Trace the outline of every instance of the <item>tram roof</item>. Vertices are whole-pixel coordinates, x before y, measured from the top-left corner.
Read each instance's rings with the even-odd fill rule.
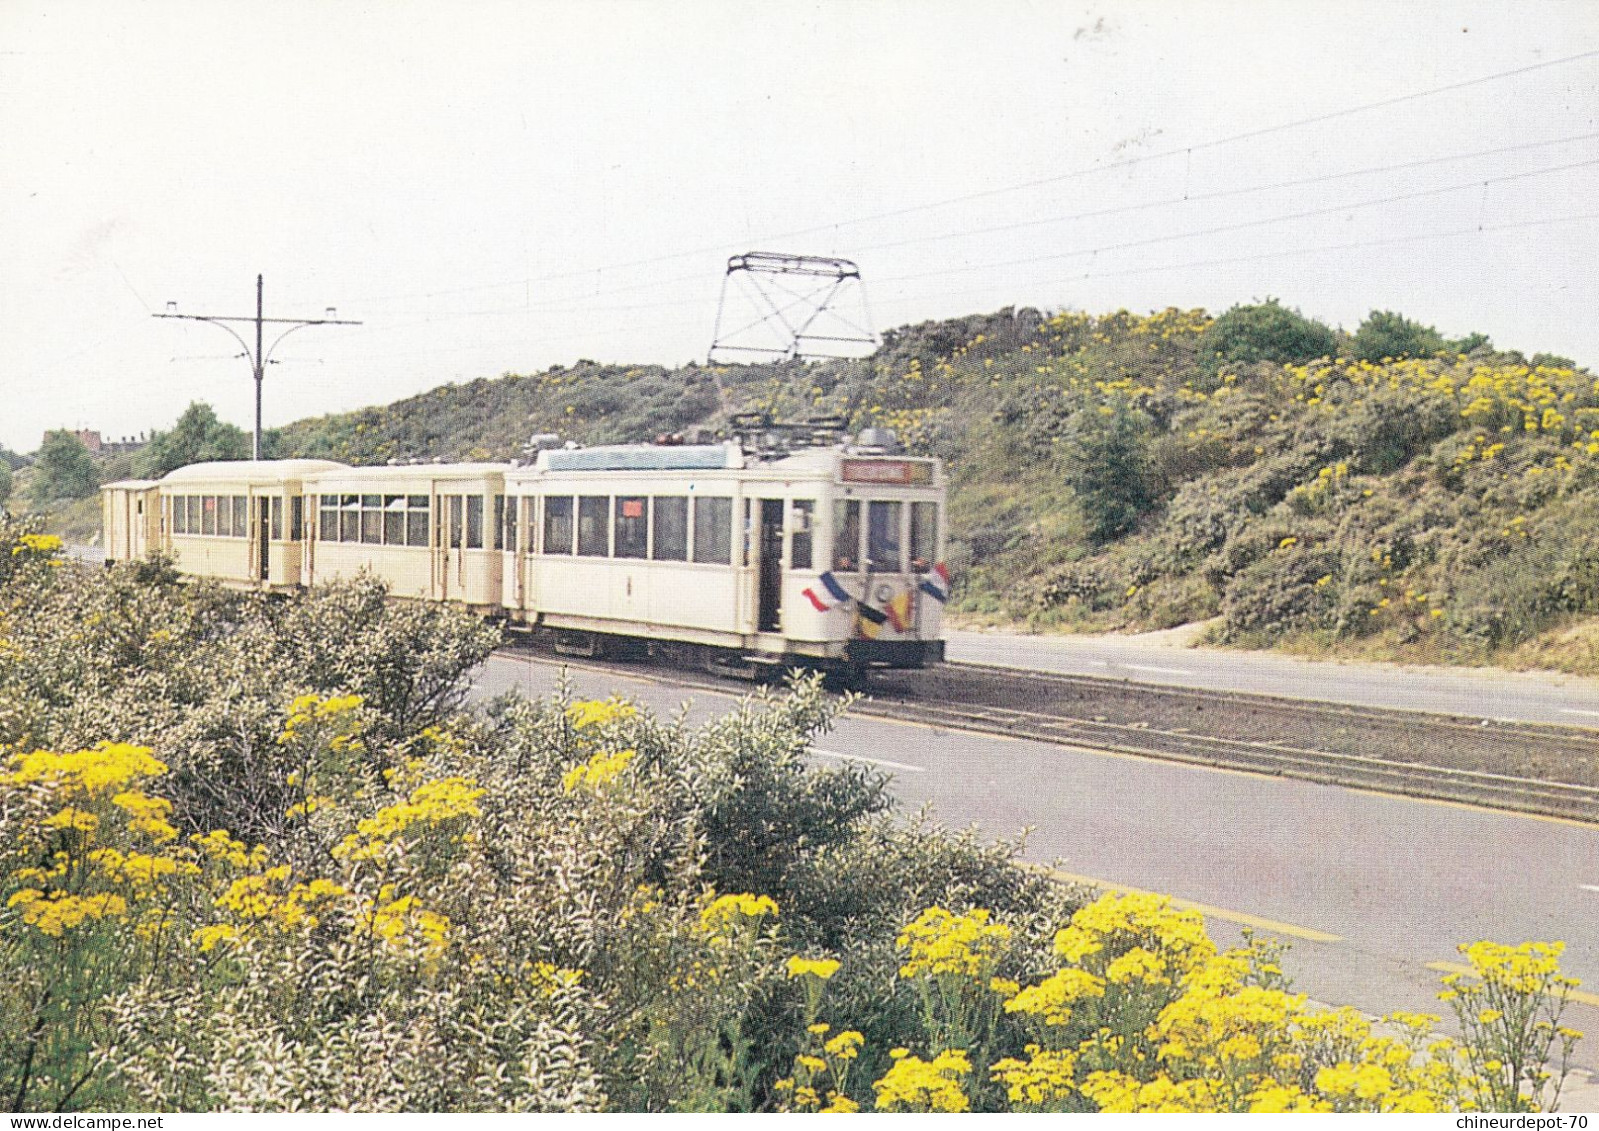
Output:
[[[614,445],[567,449],[550,449],[539,453],[534,467],[536,471],[555,472],[710,470],[737,469],[745,466],[743,453],[737,444],[710,445]]]
[[[168,473],[160,482],[164,485],[224,481],[230,482],[269,483],[302,478],[323,471],[347,469],[347,465],[332,461],[316,459],[290,459],[271,461],[216,461],[186,465]]]

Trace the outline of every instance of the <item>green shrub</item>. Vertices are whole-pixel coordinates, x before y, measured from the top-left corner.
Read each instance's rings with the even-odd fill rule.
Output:
[[[1264,303],[1235,306],[1216,318],[1199,338],[1198,354],[1208,372],[1214,374],[1224,367],[1247,367],[1259,362],[1294,363],[1333,355],[1336,351],[1336,340],[1332,330],[1323,324],[1282,306],[1275,298]]]

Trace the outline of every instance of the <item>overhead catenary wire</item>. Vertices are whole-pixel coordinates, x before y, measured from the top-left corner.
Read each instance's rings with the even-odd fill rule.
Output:
[[[1244,255],[1196,259],[1102,270],[1039,281],[1031,285],[1038,288],[1079,283],[1086,278],[1105,278],[1144,274],[1155,274],[1276,259],[1346,252],[1367,248],[1444,239],[1456,239],[1543,226],[1599,220],[1599,211],[1501,223],[1482,227],[1472,226],[1314,246],[1283,249]],[[365,356],[367,360],[396,360],[414,357],[470,353],[518,347],[525,343],[522,338],[493,342],[475,342],[458,346],[427,347],[415,350]],[[600,313],[706,305],[705,301],[675,299],[617,307],[593,308]],[[573,341],[592,340],[589,331],[575,330],[540,336],[542,341]],[[877,308],[897,308],[913,304],[925,305],[925,297],[909,296],[873,303]],[[942,290],[938,296],[945,299],[990,293],[992,288],[969,287],[954,291]],[[682,325],[678,318],[640,324],[641,329],[671,328]],[[397,327],[373,327],[373,332],[384,332]]]
[[[1538,148],[1544,148],[1599,138],[1599,132],[1594,132],[1408,162],[1327,173],[1311,177],[1243,186],[1180,198],[1168,198],[1016,222],[1011,224],[918,236],[862,247],[861,251],[882,250],[1000,232],[1202,202],[1262,192],[1277,191],[1369,175],[1375,175]],[[504,315],[530,310],[582,306],[581,299],[571,295],[536,299],[526,298],[518,305],[473,310],[420,314],[424,321],[447,321],[466,317]],[[702,281],[702,271],[620,285],[586,293],[591,298],[654,290],[676,283]],[[1484,182],[1472,180],[1473,187]]]
[[[764,235],[758,239],[732,240],[641,258],[486,283],[426,291],[355,297],[346,301],[377,302],[400,298],[430,298],[585,277],[600,271],[616,271],[724,252],[730,245],[767,243],[880,221],[1124,169],[1340,119],[1599,57],[1599,49],[1565,56],[1298,119],[1098,165],[1087,166],[1044,177],[888,210]]]
[[[1003,267],[1018,266],[1205,237],[1407,201],[1599,165],[1599,157],[1579,161],[1380,196],[1224,224],[1066,250],[1007,260],[955,266],[880,278],[874,281],[881,284]],[[421,325],[473,317],[519,315],[531,310],[616,312],[674,306],[701,305],[700,299],[671,299],[645,303],[597,306],[585,300],[599,295],[563,296],[515,306],[471,311],[442,312],[402,323],[406,325]],[[601,294],[610,295],[658,289],[660,282],[617,287]],[[684,276],[683,281],[701,281],[703,275]],[[382,332],[386,326],[374,326],[374,332]]]
[[[1351,210],[1420,199],[1500,183],[1599,165],[1599,158],[1494,177],[1475,179],[1450,185],[1359,201],[1238,222],[1190,231],[1002,261],[958,266],[883,278],[882,283],[937,276],[998,267],[1019,266],[1088,254],[1122,250],[1179,240],[1231,233],[1257,227],[1339,213]]]

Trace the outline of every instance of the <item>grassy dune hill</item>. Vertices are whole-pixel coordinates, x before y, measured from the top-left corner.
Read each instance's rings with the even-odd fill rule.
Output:
[[[534,431],[602,443],[724,423],[731,412],[760,409],[785,417],[841,412],[854,427],[883,424],[951,464],[951,563],[959,576],[958,611],[972,619],[1073,631],[1143,630],[1209,620],[1214,641],[1345,655],[1463,663],[1499,662],[1599,672],[1599,382],[1566,360],[1495,351],[1480,335],[1454,343],[1394,315],[1375,315],[1352,336],[1333,333],[1270,302],[1213,319],[1201,310],[1095,316],[1008,311],[892,330],[867,362],[669,369],[592,364],[443,387],[386,407],[298,422],[275,435],[275,452],[369,462],[405,457],[510,458]]]

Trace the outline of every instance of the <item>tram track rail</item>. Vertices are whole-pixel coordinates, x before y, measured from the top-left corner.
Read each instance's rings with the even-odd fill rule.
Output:
[[[1599,824],[1599,730],[1390,709],[979,665],[950,663],[923,670],[874,672],[865,695],[852,706],[851,713],[975,733],[996,734],[1094,750]],[[742,685],[705,674],[673,674],[672,683],[726,693]],[[581,666],[642,674],[638,663],[615,665],[585,661]]]

